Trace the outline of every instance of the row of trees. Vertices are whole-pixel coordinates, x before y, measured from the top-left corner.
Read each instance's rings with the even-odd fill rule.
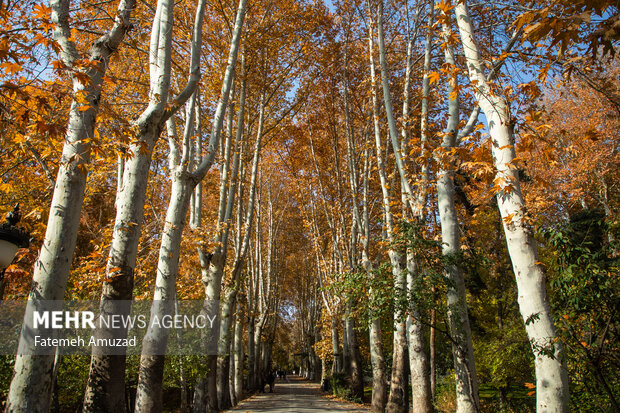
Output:
[[[413,411],[430,411],[450,403],[438,401],[436,375],[451,369],[436,351],[452,351],[454,382],[453,410],[468,412],[499,408],[479,398],[491,382],[502,409],[518,408],[520,396],[507,396],[517,385],[536,398],[536,411],[567,411],[569,407],[569,372],[576,392],[572,397],[574,409],[615,408],[618,396],[606,382],[616,382],[611,336],[618,319],[606,311],[592,325],[580,331],[571,326],[567,312],[575,312],[564,296],[591,295],[582,289],[606,270],[609,277],[616,277],[614,236],[616,217],[609,185],[617,165],[617,140],[609,122],[617,117],[614,102],[617,91],[613,53],[617,38],[608,29],[616,17],[611,4],[562,6],[513,3],[502,8],[478,4],[470,10],[465,2],[386,4],[382,2],[337,2],[339,44],[332,51],[336,58],[296,127],[297,176],[300,192],[306,226],[314,246],[316,280],[324,307],[322,322],[313,311],[302,312],[300,348],[311,342],[323,361],[333,359],[331,376],[344,373],[350,382],[350,396],[363,399],[363,357],[371,363],[373,411]],[[591,244],[583,235],[567,239],[568,228],[583,218],[590,231],[603,233],[608,241]],[[593,135],[606,160],[592,154],[560,171],[548,168],[563,163],[591,145]],[[575,351],[577,345],[594,363],[586,375],[576,374],[576,366],[585,361]],[[566,264],[565,248],[584,248],[584,255]],[[614,308],[618,294],[608,281],[603,283],[613,300],[601,304],[601,308]],[[569,108],[580,99],[581,120],[577,131]],[[595,269],[570,267],[584,265],[590,253],[597,255]],[[310,377],[317,364],[313,353],[305,351]],[[580,396],[588,382],[595,385],[597,395]],[[322,324],[322,341],[316,342],[313,325]],[[552,278],[552,301],[547,294],[548,278]],[[579,280],[568,274],[574,270],[584,277]],[[561,189],[561,194],[550,195],[549,188]],[[578,27],[564,24],[572,18]]]
[[[40,187],[33,191],[39,220],[48,215],[48,224],[33,230],[33,236],[44,234],[28,300],[28,312],[51,300],[101,297],[100,309],[113,314],[127,314],[126,300],[149,297],[163,304],[150,310],[153,316],[172,314],[177,297],[220,302],[221,336],[218,343],[219,355],[206,356],[207,369],[194,373],[193,394],[194,411],[225,409],[242,396],[243,326],[247,324],[249,376],[245,386],[255,389],[269,363],[269,338],[275,328],[273,312],[277,305],[278,278],[274,240],[280,222],[273,204],[282,191],[277,184],[268,185],[270,173],[260,164],[264,141],[278,135],[283,121],[302,103],[285,95],[295,75],[310,64],[303,52],[317,35],[325,8],[300,3],[291,8],[277,3],[255,5],[246,20],[246,0],[231,5],[183,4],[162,0],[139,8],[131,1],[85,4],[73,9],[70,1],[57,1],[47,5],[10,3],[3,6],[5,23],[24,38],[11,38],[4,88],[7,108],[3,120],[10,133],[3,148],[8,153],[28,147],[36,164],[26,157],[28,177],[24,182],[12,181],[12,197],[24,197],[18,185],[41,176],[41,167],[54,189],[44,194]],[[84,411],[162,411],[165,356],[150,356],[163,353],[168,339],[167,332],[153,327],[146,332],[137,383],[126,383],[128,357],[104,354],[102,349],[93,348],[82,406]],[[57,375],[62,367],[62,356],[17,355],[5,406],[6,411],[48,411],[63,384]],[[35,104],[43,102],[45,109],[68,121],[53,128]],[[9,285],[13,296],[28,287],[27,277]],[[192,267],[200,269],[203,293],[188,272]],[[24,326],[20,347],[28,355],[28,337],[29,325]],[[111,332],[101,328],[94,332],[95,338],[107,337]],[[61,89],[65,78],[73,83],[72,90]],[[167,152],[160,144],[163,131],[167,136]],[[185,279],[178,277],[180,265],[186,265]],[[32,92],[49,95],[33,102]],[[226,259],[230,248],[234,248],[234,260]],[[214,76],[203,78],[205,65]],[[131,397],[125,391],[133,385],[137,387]],[[25,27],[13,19],[25,16]],[[202,41],[205,27],[209,34],[207,43]],[[46,198],[51,207],[41,207]],[[54,158],[61,148],[63,157]],[[184,231],[188,213],[189,229]],[[153,191],[153,186],[169,190]],[[295,19],[299,24],[289,31]]]
[[[235,405],[245,390],[257,389],[271,364],[302,364],[303,373],[312,380],[331,375],[333,387],[345,386],[353,399],[364,399],[365,373],[372,374],[372,411],[432,411],[440,407],[469,413],[497,408],[480,397],[490,386],[503,408],[517,408],[515,388],[535,391],[537,411],[567,411],[570,405],[617,409],[617,263],[616,243],[618,85],[615,55],[617,8],[612,2],[469,4],[465,2],[340,1],[329,7],[317,2],[236,2],[232,4],[161,0],[137,4],[133,1],[72,3],[56,0],[47,5],[34,2],[0,2],[3,142],[2,201],[7,207],[16,201],[32,208],[24,219],[38,243],[7,270],[6,297],[27,297],[30,310],[47,300],[95,299],[104,311],[125,314],[124,300],[152,298],[165,304],[150,311],[160,316],[174,313],[176,299],[220,300],[218,355],[180,358],[159,356],[169,340],[165,330],[147,330],[143,357],[111,356],[94,347],[92,357],[18,355],[5,358],[5,411],[41,412],[80,405],[86,411],[163,411],[166,392],[179,388],[181,410],[214,411]],[[111,332],[96,330],[96,338]]]

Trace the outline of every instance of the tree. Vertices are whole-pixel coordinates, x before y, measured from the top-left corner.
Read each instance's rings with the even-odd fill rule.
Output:
[[[41,306],[43,301],[60,300],[64,298],[66,283],[76,242],[91,147],[90,141],[94,139],[95,122],[101,99],[101,89],[104,76],[112,54],[119,47],[131,25],[130,16],[135,4],[134,0],[123,0],[119,2],[116,16],[110,30],[93,42],[85,55],[80,55],[75,43],[71,38],[70,15],[70,0],[57,0],[51,2],[51,20],[54,25],[53,37],[58,44],[61,62],[70,70],[74,96],[71,106],[61,163],[56,180],[45,237],[39,258],[36,263],[32,289],[25,318],[25,333],[30,326],[28,314]],[[33,344],[26,334],[20,338],[22,352],[16,358],[14,375],[6,407],[6,412],[43,412],[48,410],[51,396],[51,372],[54,361],[53,355],[35,355]]]
[[[144,210],[145,197],[151,156],[164,124],[194,93],[200,77],[200,45],[204,2],[199,4],[193,38],[189,77],[185,87],[174,100],[173,104],[168,107],[168,97],[170,90],[170,84],[174,2],[165,0],[160,0],[157,4],[151,35],[149,60],[150,76],[149,103],[147,108],[135,122],[138,138],[130,143],[128,150],[131,155],[125,162],[116,202],[117,211],[106,271],[106,281],[103,286],[100,308],[103,314],[128,314],[130,307],[127,300],[131,300],[133,293],[134,269]],[[124,385],[125,369],[125,355],[107,355],[99,348],[94,346],[88,385],[84,400],[84,410],[89,411],[125,409]],[[103,327],[95,331],[95,337],[101,337],[108,333]]]
[[[515,155],[512,125],[507,103],[504,97],[493,93],[483,71],[483,66],[466,3],[461,1],[454,6],[457,21],[466,58],[470,81],[476,85],[475,96],[486,117],[492,142],[492,149],[496,174],[495,180],[497,201],[519,291],[519,305],[535,357],[537,387],[537,410],[542,411],[566,411],[568,407],[568,379],[563,365],[562,344],[556,340],[556,329],[552,316],[546,292],[544,273],[538,263],[536,250],[527,221],[523,196],[517,171],[514,164]]]

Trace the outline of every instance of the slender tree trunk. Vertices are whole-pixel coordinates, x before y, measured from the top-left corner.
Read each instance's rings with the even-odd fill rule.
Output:
[[[237,314],[235,325],[235,342],[234,365],[235,366],[234,373],[235,378],[233,391],[235,395],[235,399],[237,402],[241,400],[243,396],[243,373],[244,367],[243,363],[244,359],[243,336],[243,323],[242,325],[240,314]]]
[[[235,200],[229,199],[235,195],[235,181],[239,164],[235,161],[235,169],[229,186],[228,177],[230,170],[230,158],[233,138],[232,131],[234,107],[231,100],[228,115],[226,140],[220,181],[220,193],[218,221],[217,226],[219,234],[217,240],[218,246],[214,254],[221,255],[221,259],[216,260],[219,266],[216,271],[221,278],[225,266],[228,248],[228,236],[229,220],[232,209],[226,207],[233,204]],[[220,304],[220,335],[218,343],[216,376],[217,402],[219,409],[226,409],[231,406],[229,387],[229,381],[231,363],[230,356],[230,337],[232,325],[232,313],[234,305],[234,291],[229,288],[224,293],[224,298]],[[234,96],[234,87],[230,94]]]
[[[235,371],[236,373],[236,360],[235,356],[237,351],[236,348],[236,319],[234,320],[232,330],[233,330],[229,348],[230,354],[230,361],[229,368],[228,385],[229,395],[231,403],[231,406],[236,406],[238,402],[236,396],[235,389],[236,381]]]
[[[332,351],[334,359],[332,366],[332,375],[341,371],[341,359],[342,355],[340,352],[339,336],[337,319],[333,316],[332,321],[331,333],[332,341]]]
[[[386,380],[385,363],[383,351],[383,346],[380,321],[379,319],[373,319],[370,324],[370,342],[371,360],[373,372],[372,409],[373,412],[382,412],[387,402],[387,391]]]
[[[446,260],[444,271],[448,286],[447,295],[448,320],[450,333],[452,337],[452,346],[455,371],[457,406],[457,412],[475,412],[479,411],[478,387],[473,352],[473,346],[467,308],[465,284],[462,272],[458,265],[458,255],[460,251],[460,235],[454,195],[453,167],[449,158],[449,149],[455,146],[459,120],[459,104],[457,95],[449,100],[449,115],[446,132],[442,144],[444,155],[438,159],[439,170],[437,180],[437,194],[442,236],[442,253]],[[456,67],[452,43],[450,45],[451,33],[449,20],[443,26],[445,46],[444,50],[446,63],[452,68]],[[458,80],[455,74],[448,82],[448,91],[451,97],[456,93]]]
[[[223,356],[222,352],[229,347],[232,335],[228,334],[232,324],[232,312],[235,307],[241,274],[249,247],[252,230],[253,215],[255,208],[256,189],[258,178],[258,172],[262,139],[262,120],[259,119],[259,124],[257,138],[255,144],[250,181],[249,196],[244,223],[245,231],[242,241],[240,235],[242,230],[241,226],[241,209],[239,205],[237,221],[239,228],[237,228],[239,243],[236,247],[236,254],[232,273],[232,278],[228,293],[222,304],[221,319],[221,334],[219,346],[218,370],[220,365],[225,369],[227,363],[225,359],[231,356]],[[224,393],[229,393],[227,386],[227,371],[218,372],[218,404],[220,409],[230,408],[230,402]],[[236,155],[233,169],[233,182],[230,189],[228,203],[229,207],[226,215],[226,219],[230,214],[231,206],[234,199],[234,186],[238,169],[239,160]],[[245,94],[245,85],[243,85],[241,93],[237,140],[241,139],[243,132],[243,109]],[[260,112],[264,115],[264,107],[261,105]],[[241,205],[241,197],[238,204]],[[258,116],[262,119],[262,115]]]
[[[347,336],[349,337],[349,342],[351,358],[351,384],[352,396],[361,400],[363,400],[364,389],[363,386],[363,379],[362,360],[355,330],[355,321],[352,317],[348,317],[346,321]],[[351,306],[350,302],[347,306]]]
[[[456,17],[466,57],[470,80],[476,83],[475,96],[486,117],[492,142],[492,152],[496,171],[496,181],[500,188],[496,196],[518,289],[518,302],[535,358],[537,412],[568,412],[568,380],[561,341],[556,339],[557,335],[546,292],[545,275],[538,263],[537,252],[531,231],[526,222],[525,204],[517,170],[512,164],[516,156],[508,105],[504,97],[493,93],[483,73],[483,67],[467,7],[466,1],[456,3],[455,9]]]
[[[429,413],[433,412],[432,396],[430,378],[430,372],[428,354],[425,343],[425,336],[420,313],[416,297],[409,297],[409,307],[410,315],[407,322],[408,330],[408,349],[412,391],[412,404],[414,412]],[[419,269],[415,268],[416,260],[408,257],[407,262],[408,269],[407,276],[407,287],[409,292],[419,291],[417,280],[419,276]]]
[[[412,404],[414,412],[429,413],[433,411],[428,352],[425,345],[425,332],[421,320],[422,315],[419,309],[419,281],[422,276],[418,264],[418,259],[415,251],[407,250],[407,285],[410,315],[408,319],[408,346],[409,362],[412,390]],[[420,131],[421,156],[424,160],[428,155],[428,121],[430,102],[430,83],[431,55],[433,38],[434,2],[430,2],[427,25],[428,27],[426,36],[423,74]],[[428,179],[428,163],[426,159],[422,164],[420,169],[422,181],[416,194],[416,204],[412,205],[413,219],[421,222],[423,218],[423,212],[426,201],[429,184]],[[408,116],[405,106],[403,118]],[[407,136],[405,128],[403,128],[402,135]],[[407,180],[407,176],[401,176],[401,180]],[[408,85],[406,85],[405,95],[407,96]]]
[[[133,291],[133,279],[141,228],[148,176],[153,148],[162,131],[168,97],[171,61],[172,27],[173,2],[168,0],[159,0],[151,34],[149,63],[151,80],[150,86],[149,105],[136,122],[139,132],[139,139],[128,147],[132,156],[126,160],[121,191],[117,194],[115,223],[106,271],[106,280],[103,285],[100,309],[101,314],[115,314],[128,315]],[[106,355],[106,348],[93,346],[90,369],[83,407],[85,412],[125,411],[125,367],[126,355]],[[93,335],[97,339],[112,335],[121,339],[124,333],[103,328],[96,328]]]
[[[218,345],[217,374],[217,385],[218,409],[221,410],[227,409],[233,405],[230,397],[230,388],[229,377],[231,361],[230,352],[229,353],[230,346],[227,346],[225,349]],[[230,325],[227,331],[221,332],[220,339],[220,343],[230,343],[230,339],[222,340],[222,336],[231,334]],[[225,324],[231,324],[229,320]]]
[[[256,372],[254,366],[255,366],[254,339],[254,321],[253,317],[248,317],[248,324],[247,322],[248,330],[248,348],[247,346],[248,354],[248,388],[252,389],[256,388],[257,384],[257,379]]]
[[[433,307],[431,310],[430,322],[429,343],[429,353],[430,375],[430,382],[432,398],[433,402],[435,400],[436,392],[436,330],[435,326],[436,322],[436,311]],[[436,294],[433,286],[432,293],[432,305],[434,306],[436,301]]]
[[[173,185],[160,251],[153,305],[151,309],[151,320],[156,316],[160,321],[164,317],[174,314],[174,302],[176,295],[176,275],[178,271],[180,244],[192,192],[194,187],[185,172],[176,170]],[[167,342],[170,330],[154,323],[150,323],[143,341],[143,345],[135,406],[135,412],[161,412],[163,408],[162,397],[163,372]]]
[[[408,387],[406,370],[407,366],[407,358],[406,318],[403,308],[398,308],[404,302],[403,297],[406,293],[406,267],[404,253],[396,250],[392,247],[388,252],[393,271],[397,307],[394,316],[394,328],[392,372],[388,402],[386,408],[386,412],[405,412],[409,409],[406,403]],[[379,54],[381,66],[383,91],[386,112],[398,170],[404,169],[398,152],[398,148],[395,123],[392,112],[392,106],[387,76],[383,35],[383,2],[379,1],[377,12],[377,19],[379,43]],[[378,114],[375,113],[375,129],[378,166],[382,186],[384,211],[386,218],[386,229],[388,238],[391,243],[394,238],[394,227],[390,204],[389,194],[387,190],[387,181],[385,175],[385,168],[381,151],[380,135],[378,129]],[[410,195],[411,193],[406,179],[400,179],[403,191]],[[374,75],[374,62],[370,69]],[[374,105],[376,112],[378,103]]]
[[[170,169],[172,173],[172,182],[171,195],[161,242],[153,304],[151,310],[151,320],[156,318],[160,320],[167,316],[171,316],[175,310],[176,301],[176,278],[178,270],[181,238],[183,234],[185,222],[194,188],[196,184],[195,177],[187,170],[188,160],[191,156],[190,151],[190,140],[194,132],[195,96],[188,103],[187,116],[188,120],[183,135],[183,154],[179,160],[179,149],[176,143],[176,127],[172,118],[168,120],[168,130],[170,150]],[[163,407],[162,392],[163,372],[167,342],[170,331],[157,324],[149,324],[143,343],[135,405],[135,412],[160,412]],[[199,5],[199,13],[203,12]]]
[[[180,355],[182,356],[178,356],[179,366],[179,379],[181,403],[180,406],[180,413],[189,413],[188,397],[187,388],[186,372],[185,367],[184,356]],[[177,329],[177,339],[182,353],[182,346],[181,335]],[[178,300],[175,300],[175,315],[179,313],[178,308]]]
[[[88,83],[76,76],[72,77],[73,93],[85,97],[86,103],[72,102],[62,155],[51,203],[49,216],[42,248],[34,268],[33,287],[29,296],[23,332],[31,331],[29,315],[46,300],[63,300],[77,237],[91,148],[89,140],[94,139],[94,129],[101,98],[101,88],[111,55],[120,45],[131,24],[130,17],[135,5],[135,0],[121,0],[112,28],[93,43],[85,59],[96,64],[89,68],[74,70],[88,77]],[[14,371],[5,408],[5,412],[48,412],[50,405],[49,397],[41,396],[51,394],[52,375],[54,355],[33,355],[35,348],[30,335],[21,334],[20,339],[20,353],[16,357]],[[73,63],[81,58],[71,38],[69,0],[52,0],[50,4],[52,11],[51,20],[54,24],[53,36],[60,46],[60,56],[63,63],[73,70]]]
[[[383,412],[387,403],[387,390],[385,366],[380,320],[377,318],[371,320],[370,331],[371,361],[373,368],[373,377],[372,410],[375,412]],[[369,22],[369,58],[371,78],[371,90],[373,114],[373,123],[377,155],[377,168],[379,171],[383,194],[384,215],[389,212],[389,195],[387,192],[385,173],[384,165],[381,148],[381,141],[379,121],[379,106],[376,89],[376,82],[374,56],[373,47],[374,41],[372,17]],[[366,234],[366,241],[370,236]],[[367,222],[367,212],[365,218]]]
[[[352,200],[352,206],[353,220],[351,234],[351,242],[350,269],[359,264],[356,249],[358,238],[358,230],[363,229],[363,226],[358,205],[358,172],[356,162],[356,154],[355,145],[349,111],[348,70],[348,46],[345,52],[345,84],[344,99],[345,121],[347,144],[347,156],[349,171],[349,178]],[[363,383],[362,360],[354,327],[356,322],[350,316],[352,303],[348,300],[347,305],[347,317],[345,322],[346,334],[349,346],[350,364],[351,384],[352,396],[363,400]]]
[[[403,308],[396,308],[394,316],[394,332],[393,351],[392,372],[389,397],[385,412],[395,413],[408,411],[408,407],[406,403],[408,389],[407,374],[406,370],[407,366],[407,353],[406,318]],[[390,250],[389,253],[394,279],[396,299],[396,305],[401,307],[404,301],[402,296],[406,294],[406,275],[407,273],[404,254],[395,250]]]
[[[342,360],[343,358],[342,368],[341,372],[345,373],[350,376],[351,370],[351,360],[350,349],[351,349],[349,341],[350,339],[348,335],[348,331],[346,327],[348,317],[345,316],[343,321],[342,344]]]
[[[261,337],[262,329],[259,324],[254,331],[254,351],[255,355],[254,362],[254,368],[258,386],[260,387],[264,373],[262,365],[262,358],[264,354],[262,351],[262,341]]]
[[[373,412],[383,412],[387,401],[387,393],[385,363],[381,329],[381,321],[379,316],[371,313],[371,319],[369,323],[369,346],[373,377],[372,400],[371,404]],[[371,142],[367,142],[368,149],[365,150],[365,161],[363,185],[363,232],[362,242],[363,246],[362,253],[362,266],[366,271],[369,278],[375,277],[369,255],[370,227],[368,201],[370,166],[370,152]],[[369,296],[373,299],[377,293],[372,286],[369,289]],[[373,93],[373,104],[376,104],[376,93]],[[371,63],[374,74],[374,60],[371,56]],[[373,92],[375,91],[374,78],[373,74],[372,81]],[[372,40],[372,30],[368,39]],[[372,44],[370,49],[372,52]]]

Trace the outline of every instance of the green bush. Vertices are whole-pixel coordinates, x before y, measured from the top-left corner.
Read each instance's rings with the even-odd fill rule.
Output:
[[[337,396],[345,399],[350,400],[351,398],[351,389],[350,378],[344,373],[335,373],[329,378],[330,386],[332,393]]]

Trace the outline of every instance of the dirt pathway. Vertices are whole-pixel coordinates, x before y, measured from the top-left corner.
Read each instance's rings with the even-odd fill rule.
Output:
[[[345,403],[329,399],[323,396],[324,393],[320,390],[319,384],[306,381],[296,376],[288,376],[288,382],[280,380],[276,381],[274,393],[257,394],[243,401],[233,409],[227,412],[245,412],[260,413],[264,412],[279,413],[306,413],[329,412],[369,412],[369,409],[359,405]],[[266,386],[267,392],[270,387]]]

